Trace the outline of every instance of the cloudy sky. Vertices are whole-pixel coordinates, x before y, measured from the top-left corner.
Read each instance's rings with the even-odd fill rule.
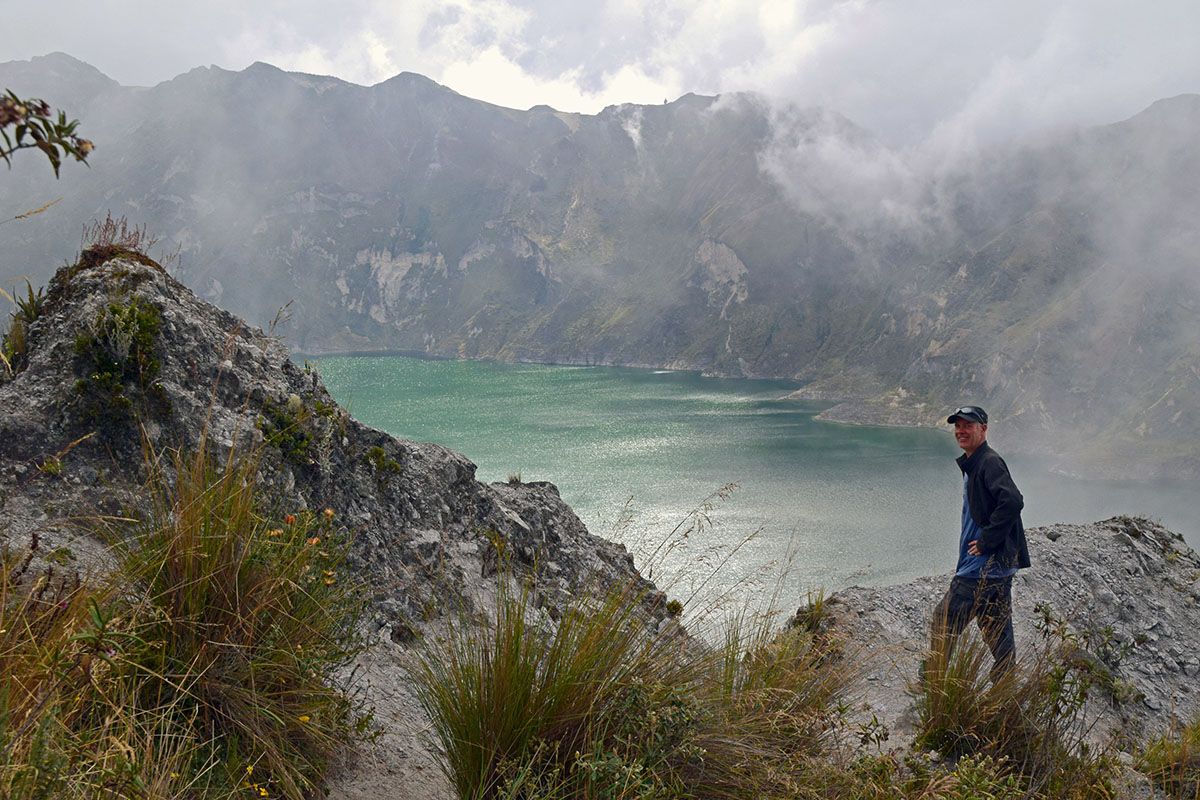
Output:
[[[898,145],[923,140],[931,134],[985,139],[1067,124],[1114,121],[1137,112],[1157,98],[1200,91],[1200,4],[1192,0],[1158,0],[1148,3],[1085,0],[976,2],[972,0],[383,0],[206,0],[57,0],[52,21],[42,4],[22,3],[6,8],[0,36],[0,60],[23,59],[60,49],[86,61],[126,85],[153,85],[196,66],[213,64],[236,71],[259,59],[287,69],[334,75],[359,84],[373,84],[404,70],[422,73],[466,95],[521,109],[543,102],[561,109],[589,112],[620,102],[655,103],[684,94],[755,90],[777,98],[832,107]]]

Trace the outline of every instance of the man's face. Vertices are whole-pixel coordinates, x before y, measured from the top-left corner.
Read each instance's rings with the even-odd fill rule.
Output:
[[[972,421],[961,419],[955,420],[955,437],[958,444],[967,454],[973,453],[986,439],[987,425]]]

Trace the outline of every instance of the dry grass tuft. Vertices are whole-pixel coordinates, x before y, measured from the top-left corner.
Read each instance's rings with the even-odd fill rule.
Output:
[[[202,445],[195,453],[150,459],[152,510],[139,534],[118,548],[121,566],[109,580],[93,584],[50,567],[35,569],[34,552],[6,554],[0,566],[0,666],[7,678],[0,688],[0,797],[228,797],[235,794],[302,798],[317,790],[332,757],[365,730],[365,717],[333,678],[359,647],[355,624],[362,602],[341,571],[345,546],[337,541],[330,514],[297,513],[274,525],[262,512],[255,488],[256,460],[230,457],[218,464]]]

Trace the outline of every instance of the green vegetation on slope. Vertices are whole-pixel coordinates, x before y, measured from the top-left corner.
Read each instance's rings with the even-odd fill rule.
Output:
[[[366,731],[366,718],[337,681],[338,671],[360,648],[355,626],[362,601],[341,571],[345,549],[333,532],[333,512],[288,514],[279,526],[264,516],[255,490],[255,459],[215,463],[202,444],[195,454],[150,459],[152,510],[135,537],[117,542],[118,568],[105,582],[91,583],[52,565],[36,568],[36,539],[26,553],[5,552],[0,568],[0,669],[7,678],[0,687],[0,795],[12,798],[75,797],[216,798],[230,795],[303,798],[321,785],[332,756]]]
[[[1137,767],[1147,775],[1172,798],[1179,800],[1200,800],[1200,717],[1178,730],[1175,734],[1156,738],[1145,745]]]
[[[1047,625],[1045,646],[994,685],[989,682],[990,655],[977,639],[964,637],[951,653],[943,641],[927,656],[924,677],[913,689],[919,718],[918,737],[910,754],[880,751],[888,732],[877,723],[852,723],[856,656],[846,650],[827,620],[819,594],[799,621],[780,631],[770,623],[771,615],[736,615],[725,624],[721,646],[705,647],[672,624],[648,632],[636,594],[616,589],[564,610],[558,622],[541,619],[532,608],[533,588],[510,575],[499,592],[493,614],[461,624],[420,651],[411,670],[442,750],[447,775],[461,800],[526,800],[692,798],[1042,798],[1111,798],[1117,773],[1114,758],[1087,745],[1082,706],[1097,674],[1080,643],[1062,628]],[[1156,763],[1176,764],[1175,750],[1154,749]],[[931,759],[925,751],[933,746],[942,752]]]

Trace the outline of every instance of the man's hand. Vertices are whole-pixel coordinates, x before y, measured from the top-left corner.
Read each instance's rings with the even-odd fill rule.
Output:
[[[979,548],[979,540],[973,540],[968,543],[968,553],[973,556],[979,556],[983,554]]]

